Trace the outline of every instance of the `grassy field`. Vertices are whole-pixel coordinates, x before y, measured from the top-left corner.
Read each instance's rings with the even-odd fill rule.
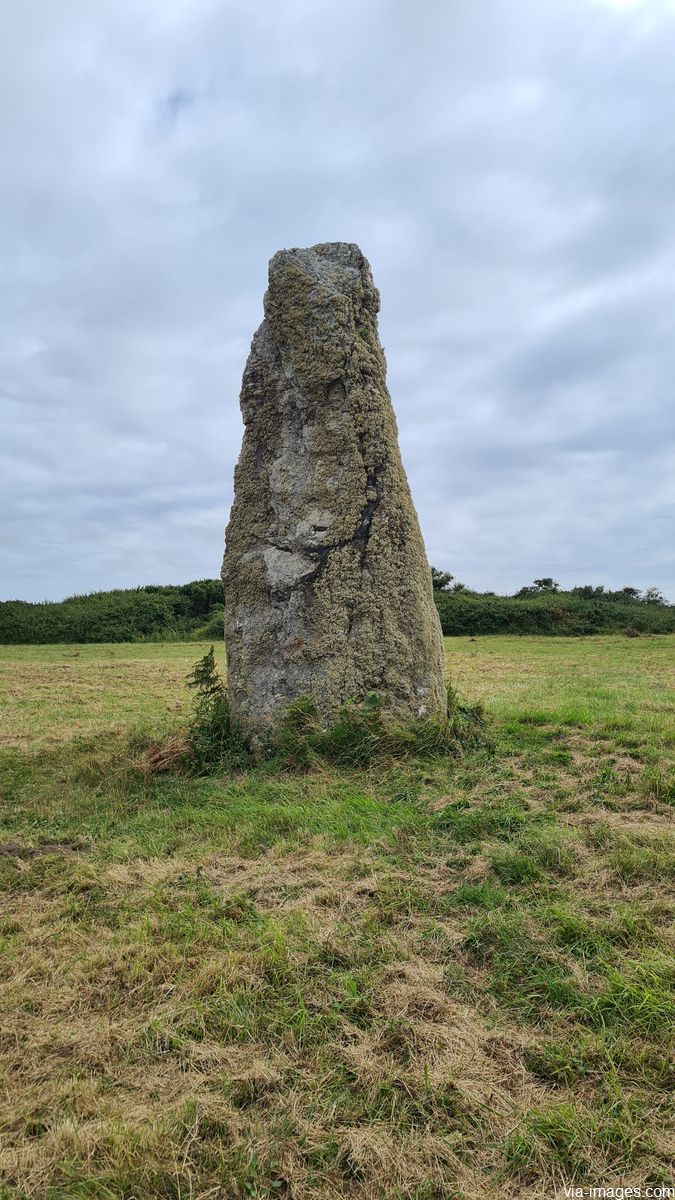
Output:
[[[675,748],[675,636],[485,639],[446,641],[449,675],[463,697],[487,705],[493,745],[456,759],[393,762],[361,772],[319,766],[305,773],[263,767],[237,776],[201,778],[151,772],[149,751],[180,733],[190,714],[184,676],[203,650],[197,644],[0,647],[0,1197],[53,1200],[227,1200],[231,1197],[458,1199],[563,1196],[563,1185],[655,1186],[673,1183],[672,1085],[675,982],[673,967]]]

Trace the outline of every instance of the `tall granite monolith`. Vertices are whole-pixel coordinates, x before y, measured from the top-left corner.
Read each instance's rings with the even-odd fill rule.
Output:
[[[398,446],[396,422],[386,384],[386,364],[377,329],[379,298],[367,260],[355,244],[330,243],[278,252],[270,262],[263,321],[253,338],[240,395],[245,431],[235,482],[223,567],[230,706],[235,725],[254,743],[263,738],[290,703],[301,696],[311,696],[323,721],[332,722],[343,702],[377,692],[383,710],[404,719],[446,713],[442,638],[423,541]]]

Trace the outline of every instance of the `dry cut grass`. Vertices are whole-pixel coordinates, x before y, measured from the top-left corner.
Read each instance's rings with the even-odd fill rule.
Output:
[[[149,667],[168,671],[167,706],[176,703],[180,678],[200,651],[194,647],[115,647],[126,668],[109,673],[111,693],[134,694],[121,675],[135,679],[136,715],[105,723],[111,696],[74,731],[66,704],[62,725],[56,716],[63,675],[53,673],[51,697],[26,740],[22,688],[5,714],[0,849],[0,1196],[26,1198],[211,1198],[288,1196],[294,1200],[552,1196],[568,1183],[642,1187],[671,1181],[673,1149],[668,1100],[673,1081],[673,720],[667,709],[673,639],[607,639],[571,643],[497,639],[449,644],[453,673],[469,700],[482,693],[492,713],[496,749],[445,760],[380,765],[372,770],[256,771],[208,780],[142,770],[125,734],[142,727],[161,749],[177,731],[177,719],[143,694]],[[89,647],[81,674],[93,680],[104,648]],[[46,669],[72,648],[34,650]],[[5,681],[25,667],[20,652]]]

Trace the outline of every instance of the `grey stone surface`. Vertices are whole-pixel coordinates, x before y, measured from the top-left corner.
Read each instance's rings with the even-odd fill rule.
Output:
[[[384,709],[404,718],[444,714],[443,645],[423,542],[399,452],[395,419],[386,384],[386,363],[376,330],[379,298],[367,260],[355,244],[331,243],[277,252],[270,263],[263,322],[255,334],[244,373],[240,401],[246,431],[235,475],[235,494],[227,531],[223,569],[230,704],[235,722],[254,742],[266,733],[293,699],[312,695],[323,719],[330,723],[343,701],[378,692]]]

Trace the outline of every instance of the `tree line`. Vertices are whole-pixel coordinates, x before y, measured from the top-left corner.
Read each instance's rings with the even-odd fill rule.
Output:
[[[23,601],[0,601],[0,644],[82,643],[187,640],[217,640],[223,636],[224,606],[221,580],[205,579],[181,585],[155,585],[74,596],[59,602],[32,603]],[[573,636],[612,632],[632,635],[675,632],[675,606],[669,605],[656,587],[643,591],[629,586],[616,591],[588,584],[563,591],[553,578],[541,578],[510,596],[473,590],[456,581],[450,573],[432,568],[435,600],[444,634],[451,636],[474,636],[492,634],[536,634]]]
[[[499,599],[522,599],[557,596],[569,596],[587,600],[600,600],[623,603],[638,603],[667,606],[667,601],[661,590],[654,586],[648,588],[643,591],[635,587],[627,586],[617,590],[606,589],[603,585],[586,585],[576,586],[566,592],[562,590],[559,583],[550,576],[534,580],[532,584],[520,588],[512,597],[503,596]],[[454,581],[454,576],[448,572],[431,567],[432,582],[434,591],[475,596],[496,596],[495,591],[478,592],[469,588],[463,583]]]

